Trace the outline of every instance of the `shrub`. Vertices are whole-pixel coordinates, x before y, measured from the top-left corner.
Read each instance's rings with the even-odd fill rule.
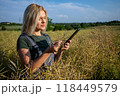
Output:
[[[4,26],[2,26],[1,30],[6,30],[6,27]]]

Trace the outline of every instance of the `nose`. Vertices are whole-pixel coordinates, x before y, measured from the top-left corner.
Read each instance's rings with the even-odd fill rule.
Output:
[[[46,21],[46,19],[42,18],[42,23],[45,23]]]

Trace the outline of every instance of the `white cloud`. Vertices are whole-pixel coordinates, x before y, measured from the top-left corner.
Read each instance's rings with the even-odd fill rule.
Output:
[[[50,6],[48,7],[49,4],[45,5],[45,6],[48,11],[48,15],[51,17],[53,17],[53,21],[57,22],[61,22],[65,21],[63,22],[80,22],[91,21],[89,20],[93,21],[94,19],[94,21],[101,16],[103,12],[95,9],[87,5],[80,4],[74,3],[62,3],[58,4],[50,4]],[[69,15],[69,19],[64,20],[62,21],[62,18],[61,21],[60,20],[59,18],[59,21],[58,20],[57,18],[59,17],[68,18]],[[67,14],[65,15],[60,15],[62,14]],[[93,18],[94,17],[96,18]]]
[[[16,21],[19,20],[19,16],[20,17],[22,18],[24,11],[27,6],[32,3],[39,4],[41,5],[47,10],[48,16],[49,17],[54,20],[52,21],[55,22],[89,22],[104,21],[108,21],[116,19],[120,20],[120,13],[119,15],[120,9],[117,9],[113,12],[109,11],[106,9],[107,11],[102,10],[98,10],[95,8],[94,8],[91,6],[79,3],[70,2],[66,3],[61,3],[49,2],[45,2],[45,0],[39,0],[41,1],[35,0],[20,0],[16,1],[10,0],[1,0],[0,3],[0,16],[7,17],[8,17],[7,19],[13,18],[11,19],[14,20],[16,19]],[[6,19],[5,17],[3,20]],[[2,18],[0,21],[1,22]]]
[[[58,17],[63,18],[69,18],[67,17],[69,16],[65,15],[60,14],[59,16],[58,14]]]
[[[74,3],[61,3],[59,4],[46,4],[51,6],[47,7],[46,5],[46,9],[48,10],[48,15],[53,18],[53,21],[58,22],[64,22],[62,21],[67,22],[90,22],[103,21],[107,21],[114,20],[115,18],[120,20],[119,14],[117,10],[116,11],[115,10],[113,15],[113,12],[111,12],[102,10],[98,10],[94,8],[91,6],[82,4]],[[69,18],[65,20],[60,19],[62,20],[60,21],[61,20],[57,18],[60,17],[66,17],[63,15],[58,15],[60,14],[67,14],[65,15],[69,16]]]

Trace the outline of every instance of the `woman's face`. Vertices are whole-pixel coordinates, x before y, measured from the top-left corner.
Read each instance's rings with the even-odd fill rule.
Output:
[[[47,23],[46,16],[46,15],[44,11],[42,11],[44,10],[40,11],[40,17],[37,24],[36,29],[37,30],[41,30],[41,31],[45,30],[46,26],[46,21]]]

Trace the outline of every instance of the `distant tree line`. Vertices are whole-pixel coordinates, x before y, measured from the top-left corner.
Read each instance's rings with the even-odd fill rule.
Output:
[[[48,22],[47,31],[51,31],[62,30],[70,30],[80,28],[85,28],[97,26],[106,25],[110,25],[108,26],[113,25],[120,25],[120,21],[116,20],[107,22],[100,22],[86,23],[54,23],[53,24],[52,19],[48,18]],[[22,24],[18,23],[3,22],[1,22],[0,25],[1,30],[10,30],[6,28],[6,26],[22,26]],[[21,28],[15,29],[15,28],[18,28],[16,27],[13,29],[16,30],[21,30]]]
[[[1,22],[0,25],[0,30],[9,30],[7,31],[16,30],[21,30],[22,24],[18,23],[5,22]],[[20,26],[19,28],[17,27]],[[8,27],[9,27],[9,28],[8,29]]]
[[[48,31],[52,30],[50,31],[63,30],[70,30],[80,28],[85,28],[97,26],[106,25],[110,25],[108,26],[113,25],[120,25],[120,21],[116,20],[108,22],[101,22],[87,23],[52,23],[52,19],[49,18],[48,20],[48,24],[47,29]]]

